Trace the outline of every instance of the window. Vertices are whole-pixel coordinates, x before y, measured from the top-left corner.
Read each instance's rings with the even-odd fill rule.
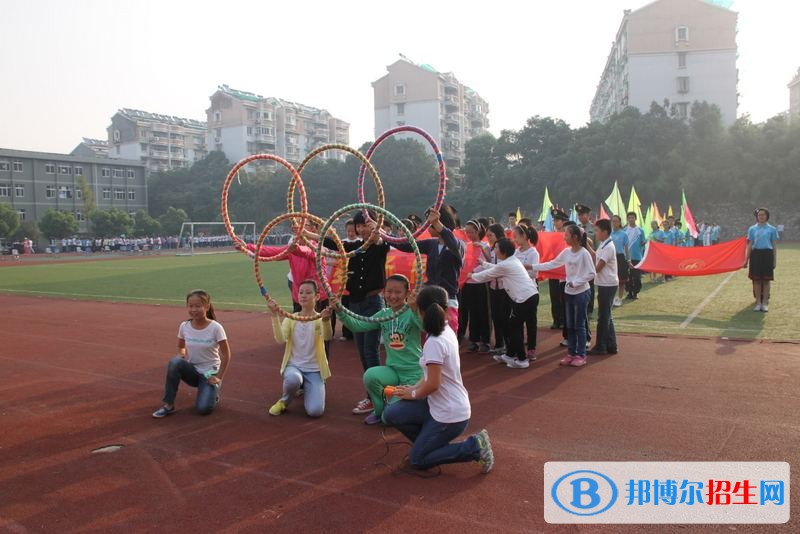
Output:
[[[135,200],[135,191],[133,190],[128,190],[127,195],[128,200]]]
[[[397,121],[396,124],[398,126],[403,126],[405,125],[405,121]]]
[[[680,26],[675,29],[676,38],[676,42],[687,42],[689,39],[689,31],[688,27],[684,26]]]
[[[83,200],[83,190],[80,188],[76,188],[75,191],[75,196],[77,200]]]
[[[115,189],[114,192],[114,198],[117,200],[124,200],[125,198],[125,190],[123,189]]]
[[[688,118],[689,102],[680,102],[675,104],[675,115],[680,118]]]
[[[72,186],[64,185],[60,186],[59,185],[58,196],[61,199],[72,199],[73,195]]]
[[[396,104],[396,114],[399,115],[404,115],[404,108],[405,104],[403,103],[400,103]]]
[[[247,134],[248,136],[252,136],[253,134],[253,128],[250,126],[248,126],[247,129]]]
[[[75,220],[79,222],[84,221],[86,220],[85,216],[81,210],[75,210],[73,213]]]
[[[144,153],[146,153],[148,148],[148,145],[144,143],[141,143],[140,146],[140,150]]]
[[[109,188],[103,188],[102,191],[102,198],[105,200],[110,200],[111,198],[111,189]]]
[[[394,89],[394,96],[405,96],[406,92],[405,91],[405,84],[395,84]]]
[[[59,173],[62,174],[70,174],[73,172],[72,171],[71,167],[61,165],[63,166],[59,166]]]
[[[292,125],[296,124],[296,119],[295,115],[291,114],[287,114],[286,117],[286,123],[290,125]]]
[[[47,185],[46,188],[46,198],[55,198],[56,196],[56,186],[54,185]]]
[[[24,184],[15,184],[15,195],[17,198],[21,198],[25,196],[25,191]]]
[[[115,142],[119,142],[120,140],[120,131],[116,129],[113,132],[113,139]]]
[[[678,89],[677,87],[678,93],[684,94],[689,92],[689,77],[685,76],[677,78]]]
[[[272,112],[270,111],[266,111],[262,112],[262,117],[266,120],[272,120],[273,118]]]
[[[139,137],[143,139],[146,138],[147,133],[145,129],[139,129]]]
[[[82,176],[83,174],[83,167],[81,166],[75,166],[74,169],[74,174],[77,176]]]
[[[126,169],[125,172],[125,174],[128,179],[132,179],[135,178],[135,171],[132,169]]]
[[[686,68],[686,64],[687,52],[678,52],[678,68],[682,68],[680,69]]]
[[[25,221],[26,219],[26,210],[24,209],[18,209],[17,211],[20,221]]]
[[[55,174],[56,172],[56,165],[54,164],[46,164],[45,166],[45,170],[46,174]]]
[[[8,171],[10,168],[9,162],[5,161],[0,161],[0,171]]]
[[[20,161],[14,161],[13,164],[13,171],[16,172],[22,172],[23,170],[23,163]]]
[[[214,121],[217,123],[221,122],[221,112],[217,111],[215,111],[214,114]]]
[[[248,120],[251,120],[255,118],[257,112],[251,109],[248,109],[247,112],[247,116]]]
[[[10,188],[9,184],[5,183],[0,183],[0,197],[9,197],[10,195]]]
[[[121,178],[124,177],[123,169],[120,169],[117,168],[113,169],[113,177],[117,178]]]
[[[287,144],[292,145],[296,145],[297,143],[297,138],[294,136],[287,136],[286,138]]]
[[[101,172],[101,176],[105,178],[111,177],[111,169],[109,168],[102,168]]]

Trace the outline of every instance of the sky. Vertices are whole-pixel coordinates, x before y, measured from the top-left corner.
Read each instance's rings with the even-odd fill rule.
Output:
[[[453,72],[460,81],[476,90],[489,102],[490,131],[496,135],[503,129],[520,129],[531,115],[557,117],[578,128],[589,121],[589,107],[625,8],[641,8],[648,0],[505,1],[479,2],[449,0],[388,2],[302,0],[293,2],[228,0],[224,2],[171,0],[0,0],[0,147],[68,153],[85,137],[105,138],[111,116],[121,107],[204,120],[210,97],[219,84],[322,108],[351,123],[351,145],[356,146],[374,138],[372,85],[401,54],[418,63],[429,63],[441,72]],[[800,66],[800,2],[781,0],[736,0],[731,8],[739,13],[739,111],[758,123],[789,108],[787,84]]]

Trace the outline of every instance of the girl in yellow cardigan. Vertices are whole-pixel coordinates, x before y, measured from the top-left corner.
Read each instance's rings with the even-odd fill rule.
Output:
[[[330,375],[325,351],[324,342],[332,339],[331,309],[327,308],[321,312],[323,318],[312,321],[302,322],[287,318],[280,322],[276,313],[279,307],[275,301],[270,299],[268,304],[272,314],[272,325],[276,343],[287,343],[280,371],[283,377],[283,395],[269,410],[270,415],[278,416],[284,412],[300,387],[304,389],[304,407],[308,417],[321,417],[325,407],[325,381]],[[304,280],[298,288],[298,301],[301,307],[300,315],[311,316],[315,314],[315,307],[319,299],[319,289],[313,280]]]

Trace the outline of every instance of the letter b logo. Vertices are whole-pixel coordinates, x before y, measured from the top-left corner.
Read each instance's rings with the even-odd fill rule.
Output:
[[[575,478],[569,482],[572,487],[572,493],[573,497],[570,503],[573,507],[580,509],[587,510],[597,507],[601,500],[599,493],[599,484],[594,478]]]

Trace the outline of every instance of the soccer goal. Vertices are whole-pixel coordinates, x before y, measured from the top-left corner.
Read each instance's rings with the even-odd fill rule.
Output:
[[[213,254],[235,252],[233,240],[227,233],[223,222],[184,222],[181,227],[177,251],[177,255]],[[247,243],[255,243],[257,238],[255,222],[230,222],[235,234],[243,241]]]

